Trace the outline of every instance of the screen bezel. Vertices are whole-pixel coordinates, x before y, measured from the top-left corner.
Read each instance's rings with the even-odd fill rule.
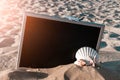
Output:
[[[39,14],[27,12],[24,13],[24,14],[22,26],[21,31],[21,39],[19,45],[19,49],[17,59],[18,57],[16,69],[20,67],[20,65],[19,67],[21,55],[23,42],[25,29],[27,17],[30,16],[30,17],[41,18],[53,20],[58,21],[65,22],[69,23],[76,24],[84,25],[92,27],[96,27],[100,28],[100,32],[97,43],[96,50],[99,51],[100,45],[100,44],[102,37],[104,29],[105,26],[101,24],[94,23],[82,21],[78,22],[72,21],[65,18],[61,18],[56,16],[50,16],[43,14]]]

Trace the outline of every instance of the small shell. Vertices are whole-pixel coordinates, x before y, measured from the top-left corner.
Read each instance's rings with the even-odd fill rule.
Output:
[[[91,59],[97,63],[99,61],[98,57],[99,59],[98,53],[96,52],[97,51],[92,48],[88,47],[83,47],[81,48],[77,51],[75,56],[77,60],[77,61],[81,59],[82,59],[88,62],[92,60]]]

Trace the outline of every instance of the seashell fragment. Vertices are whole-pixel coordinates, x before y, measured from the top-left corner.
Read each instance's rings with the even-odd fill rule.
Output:
[[[81,61],[84,62],[82,61],[86,62],[86,65],[91,65],[92,63],[93,67],[96,62],[97,64],[99,60],[99,56],[97,52],[97,51],[92,48],[88,47],[83,47],[81,48],[77,51],[75,56],[76,60],[74,63],[74,64],[81,65]]]

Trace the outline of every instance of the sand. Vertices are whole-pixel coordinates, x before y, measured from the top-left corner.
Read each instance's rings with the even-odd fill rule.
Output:
[[[82,73],[85,74],[86,72],[86,75],[82,75],[84,77],[88,76],[88,74],[92,74],[88,77],[92,80],[94,80],[92,76],[96,74],[95,73],[99,74],[96,80],[111,80],[106,78],[106,75],[104,76],[94,68],[90,67],[86,67],[82,69],[77,67],[72,64],[63,66],[59,66],[55,68],[49,69],[42,69],[41,68],[39,72],[28,72],[21,70],[14,70],[17,62],[17,57],[19,48],[19,44],[21,36],[21,34],[23,19],[24,11],[26,11],[41,14],[46,14],[52,16],[58,16],[64,18],[67,16],[73,16],[73,17],[81,19],[83,21],[93,22],[98,23],[106,25],[105,26],[104,34],[101,42],[100,55],[100,60],[105,63],[103,67],[106,67],[111,70],[119,72],[120,60],[120,1],[118,0],[68,0],[1,0],[0,3],[0,76],[2,76],[0,80],[6,80],[12,78],[10,77],[18,79],[21,75],[23,80],[29,80],[35,79],[31,77],[29,77],[33,75],[33,77],[37,75],[39,79],[39,75],[41,76],[40,78],[44,80],[65,80],[63,79],[70,80],[79,80],[81,75]],[[104,71],[107,69],[103,69],[100,71]],[[13,77],[14,73],[17,77]],[[107,72],[102,72],[105,73],[110,71],[105,71]],[[91,70],[88,72],[86,71]],[[76,70],[75,72],[73,71]],[[109,74],[110,75],[113,73]],[[120,79],[115,79],[118,80]]]
[[[77,66],[74,64],[69,64],[67,65],[62,65],[57,67],[46,69],[29,69],[24,68],[16,70],[8,70],[1,72],[3,74],[0,74],[0,79],[3,80],[119,80],[120,78],[120,74],[119,74],[120,72],[117,72],[114,70],[109,69],[105,67],[104,68],[102,63],[101,66],[102,67],[96,67],[94,68],[90,66],[86,66],[82,67]]]

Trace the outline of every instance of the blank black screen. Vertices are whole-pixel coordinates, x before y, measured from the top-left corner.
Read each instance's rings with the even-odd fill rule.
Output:
[[[24,37],[22,47],[20,62],[20,67],[24,67],[41,68],[45,68],[54,67],[58,65],[68,64],[74,62],[75,60],[74,56],[77,50],[82,47],[84,46],[88,46],[93,48],[96,49],[97,42],[99,37],[100,29],[99,27],[94,27],[77,24],[70,23],[58,21],[41,18],[34,17],[28,16],[27,17],[25,26]]]

